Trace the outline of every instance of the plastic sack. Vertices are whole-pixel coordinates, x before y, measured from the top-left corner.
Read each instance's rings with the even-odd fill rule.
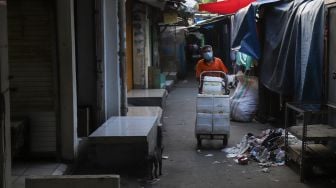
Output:
[[[245,122],[251,122],[257,110],[258,102],[258,81],[257,77],[253,77],[247,76],[242,75],[237,77],[239,81],[238,85],[235,91],[231,97],[230,100],[231,116],[232,120],[240,121]]]
[[[202,93],[204,94],[208,94],[219,95],[223,94],[223,78],[219,77],[205,76],[203,80]]]
[[[219,77],[207,76],[205,76],[203,81],[206,82],[223,82],[223,78]]]
[[[204,81],[203,84],[203,92],[201,93],[206,94],[220,95],[223,94],[223,86],[221,82],[212,82]]]

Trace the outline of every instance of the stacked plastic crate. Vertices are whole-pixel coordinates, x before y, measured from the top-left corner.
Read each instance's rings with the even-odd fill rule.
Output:
[[[202,94],[198,94],[197,99],[197,108],[196,125],[195,130],[197,135],[229,135],[230,129],[230,110],[229,95],[224,95]]]

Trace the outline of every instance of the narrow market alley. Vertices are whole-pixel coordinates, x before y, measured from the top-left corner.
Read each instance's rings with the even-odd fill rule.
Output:
[[[197,84],[193,77],[189,76],[189,80],[182,80],[178,82],[173,90],[169,93],[166,104],[166,110],[163,117],[164,121],[163,136],[164,149],[163,156],[167,156],[168,159],[163,160],[163,175],[159,177],[159,180],[152,183],[141,184],[139,179],[126,178],[121,174],[121,187],[144,187],[185,188],[214,188],[227,187],[234,188],[249,187],[253,188],[270,187],[274,188],[279,187],[293,188],[316,187],[334,187],[336,182],[330,182],[330,180],[304,184],[300,182],[298,174],[286,166],[270,167],[267,173],[263,172],[261,167],[259,167],[257,162],[250,161],[249,165],[242,165],[236,164],[232,158],[227,158],[225,152],[221,151],[223,147],[222,141],[216,140],[204,140],[202,144],[202,148],[198,150],[194,131],[196,114],[196,108]],[[231,121],[231,127],[230,136],[227,147],[232,147],[239,143],[244,135],[248,133],[258,134],[265,129],[272,128],[270,124],[261,124],[256,122],[244,123],[240,123]]]
[[[336,187],[336,0],[10,0],[0,0],[0,188],[159,188],[284,188],[313,188]]]

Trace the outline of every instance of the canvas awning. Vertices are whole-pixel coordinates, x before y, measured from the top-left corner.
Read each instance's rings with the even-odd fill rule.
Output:
[[[223,1],[222,1],[210,3],[199,4],[199,11],[205,11],[213,13],[224,14],[233,14],[237,12],[240,9],[245,7],[256,0],[225,0]]]

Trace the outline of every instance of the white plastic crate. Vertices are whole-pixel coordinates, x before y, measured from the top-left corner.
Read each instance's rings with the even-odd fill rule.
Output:
[[[198,95],[197,100],[197,113],[213,113],[213,97],[210,95]]]
[[[206,113],[197,113],[196,118],[196,125],[195,129],[196,133],[200,133],[211,134],[212,132],[212,114]]]
[[[224,113],[226,114],[213,114],[213,118],[212,116],[213,122],[213,133],[216,134],[228,134],[230,131],[230,114],[228,113]]]
[[[214,114],[221,113],[230,113],[230,100],[229,95],[220,95],[218,96],[214,96],[213,99],[213,112]]]

